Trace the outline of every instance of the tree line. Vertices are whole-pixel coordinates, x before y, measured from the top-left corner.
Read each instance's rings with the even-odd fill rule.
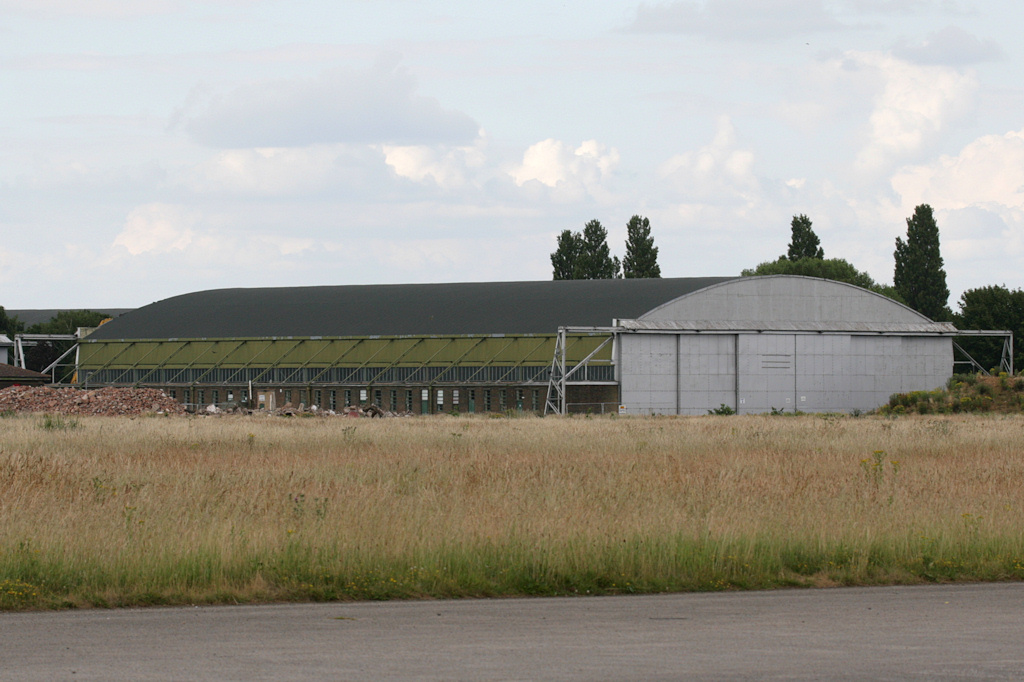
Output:
[[[939,229],[931,205],[921,204],[915,208],[913,215],[906,219],[907,235],[895,239],[893,284],[881,284],[843,259],[826,259],[810,220],[805,214],[794,216],[791,225],[791,239],[786,255],[743,271],[742,275],[792,274],[826,278],[854,284],[892,298],[936,321],[951,321],[960,330],[1005,330],[1013,332],[1015,339],[1024,339],[1024,290],[1012,290],[1003,285],[993,285],[967,290],[961,295],[956,313],[948,305],[949,292],[940,245]],[[984,367],[999,367],[1002,351],[1002,339],[964,337],[957,342]],[[1014,368],[1024,370],[1024,344],[1018,344],[1018,349],[1014,354]]]
[[[889,297],[936,321],[951,321],[960,330],[1009,330],[1015,338],[1014,368],[1024,371],[1024,289],[1010,289],[1005,285],[990,285],[965,291],[960,298],[956,313],[948,306],[949,293],[940,246],[939,230],[931,205],[921,203],[906,220],[907,233],[895,239],[893,284],[880,283],[843,258],[827,258],[809,217],[804,214],[794,215],[791,224],[791,238],[785,255],[740,272],[742,276],[785,274],[824,278],[852,284]],[[551,258],[554,280],[661,277],[658,254],[647,218],[635,214],[627,224],[626,252],[622,261],[611,255],[607,240],[607,231],[598,220],[589,221],[581,232],[565,230],[557,237],[557,247]],[[958,341],[966,351],[985,367],[998,367],[1002,351],[1002,339],[964,337]]]
[[[0,335],[5,335],[13,340],[14,335],[22,333],[35,334],[74,334],[79,327],[95,327],[110,316],[105,313],[87,310],[79,310],[61,311],[47,321],[27,326],[15,316],[8,315],[3,306],[0,306]],[[43,340],[34,345],[25,347],[25,362],[27,370],[42,371],[70,348],[73,342],[57,340]]]
[[[661,274],[657,261],[658,249],[654,244],[649,219],[635,214],[627,223],[627,237],[625,254],[621,262],[617,256],[612,256],[607,241],[607,231],[597,219],[589,221],[581,232],[565,230],[557,237],[557,248],[551,255],[554,280],[632,278],[660,278]]]

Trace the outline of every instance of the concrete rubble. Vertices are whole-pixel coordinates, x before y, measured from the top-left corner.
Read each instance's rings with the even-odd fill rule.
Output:
[[[361,406],[357,405],[352,405],[339,410],[321,409],[316,406],[307,407],[301,403],[296,407],[289,403],[282,407],[272,410],[259,410],[251,411],[243,409],[222,411],[212,406],[208,406],[204,411],[208,414],[215,414],[235,412],[291,417],[296,416],[343,417],[358,418],[390,418],[411,417],[416,416],[411,412],[402,411],[396,412],[383,409],[373,404]]]
[[[163,414],[185,414],[185,407],[158,389],[126,388],[109,387],[92,390],[66,387],[64,388],[13,386],[0,391],[0,412],[29,413],[44,413],[89,416],[133,416],[150,413]]]
[[[0,391],[0,413],[43,413],[88,416],[133,416],[150,413],[181,415],[186,414],[186,406],[171,398],[159,389],[105,387],[91,390],[70,387],[56,388],[44,386],[13,386]],[[216,416],[234,414],[261,414],[279,416],[300,416],[390,418],[415,416],[410,412],[396,412],[385,410],[375,405],[349,406],[338,411],[287,404],[281,408],[269,411],[261,410],[252,411],[240,406],[221,407],[213,404],[197,409],[197,415]]]

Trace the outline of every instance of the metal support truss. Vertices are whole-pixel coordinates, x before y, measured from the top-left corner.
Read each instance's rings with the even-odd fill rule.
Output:
[[[1012,376],[1014,372],[1014,362],[1013,358],[1014,350],[1013,333],[1009,331],[980,330],[976,331],[970,330],[957,331],[956,336],[995,337],[1003,337],[1003,344],[1000,361],[999,370]],[[960,364],[970,365],[976,372],[986,375],[991,373],[979,363],[954,340],[953,344],[954,350],[959,352],[965,359],[961,360],[954,360],[954,366]]]
[[[588,383],[569,381],[578,371],[588,366],[589,361],[614,340],[617,328],[601,327],[559,327],[551,368],[544,414],[553,414],[566,415],[568,407],[567,402],[567,386],[575,384]],[[568,333],[601,334],[609,335],[597,347],[582,360],[571,368],[567,368],[567,337]]]
[[[70,355],[78,350],[79,334],[16,334],[14,341],[14,365],[27,370],[25,350],[26,346],[35,346],[40,341],[74,341],[74,344],[41,372],[43,374],[50,374],[52,383],[57,383],[57,368],[61,366],[61,362]],[[68,367],[74,367],[75,376],[77,373],[77,362],[64,364]]]
[[[14,365],[23,369],[27,369],[25,362],[25,346],[35,346],[40,341],[56,341],[60,340],[69,341],[78,341],[79,338],[77,334],[16,334],[14,340]]]

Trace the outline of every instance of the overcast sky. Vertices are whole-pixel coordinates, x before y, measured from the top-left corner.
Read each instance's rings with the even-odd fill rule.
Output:
[[[810,216],[827,257],[845,258],[880,282],[892,282],[894,242],[917,204],[930,203],[936,210],[953,309],[962,290],[996,283],[1021,288],[1024,236],[1024,3],[1008,0],[682,0],[677,2],[413,0],[0,0],[0,305],[10,308],[135,307],[189,291],[229,287],[550,279],[556,235],[597,218],[608,228],[611,250],[621,257],[630,215],[649,217],[663,276],[729,276],[786,252],[793,214]]]

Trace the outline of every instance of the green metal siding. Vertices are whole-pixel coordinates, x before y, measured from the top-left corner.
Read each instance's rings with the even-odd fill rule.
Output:
[[[131,341],[84,339],[80,348],[79,369],[86,376],[102,371],[113,379],[104,383],[217,383],[212,370],[309,370],[293,378],[297,383],[326,382],[325,372],[332,368],[365,368],[372,384],[375,369],[379,375],[389,368],[462,368],[485,367],[505,368],[528,367],[544,368],[550,365],[554,351],[556,335],[537,335],[312,338],[242,339],[186,339]],[[571,335],[568,340],[568,358],[570,365],[580,361],[596,348],[606,336],[592,335]],[[164,370],[173,377],[178,369],[178,380],[145,381],[145,374],[154,370]],[[611,358],[610,346],[594,359],[608,363]],[[434,381],[457,381],[457,377],[434,373]],[[259,380],[280,383],[283,379],[261,376]]]

